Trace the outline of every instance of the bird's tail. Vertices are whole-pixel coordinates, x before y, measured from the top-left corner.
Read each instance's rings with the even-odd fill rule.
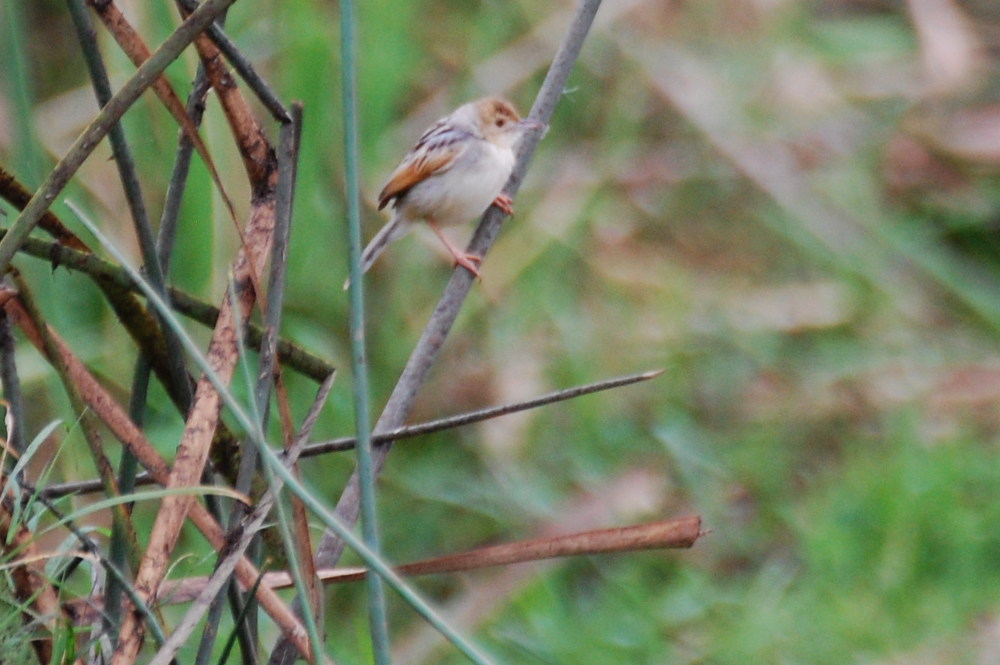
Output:
[[[363,250],[361,258],[361,268],[362,274],[368,271],[375,261],[388,246],[393,241],[405,235],[411,228],[411,224],[401,220],[398,215],[394,215],[390,222],[383,226]],[[349,278],[344,284],[345,291],[349,286],[350,281]]]

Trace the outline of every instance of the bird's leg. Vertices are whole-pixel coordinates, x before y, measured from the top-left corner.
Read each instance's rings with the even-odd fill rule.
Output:
[[[514,216],[513,202],[512,198],[505,194],[499,194],[492,203],[495,205],[506,214],[510,216]]]
[[[455,260],[456,265],[459,265],[465,268],[474,275],[477,279],[481,279],[479,271],[479,266],[482,260],[481,256],[474,254],[465,252],[454,246],[446,237],[435,222],[429,219],[427,221],[428,225],[442,241]]]

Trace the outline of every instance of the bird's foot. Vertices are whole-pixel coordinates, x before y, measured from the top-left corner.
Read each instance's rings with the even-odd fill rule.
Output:
[[[455,266],[462,266],[472,273],[475,278],[481,280],[481,276],[479,270],[483,257],[472,253],[454,252]]]
[[[505,194],[499,194],[492,203],[505,213],[510,216],[514,215],[513,201],[511,197]]]
[[[479,268],[484,257],[479,255],[463,251],[451,243],[433,220],[428,219],[428,224],[431,228],[444,244],[455,261],[455,265],[464,267],[477,279],[481,280]]]

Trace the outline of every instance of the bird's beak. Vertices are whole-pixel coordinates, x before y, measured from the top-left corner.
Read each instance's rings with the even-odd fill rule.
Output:
[[[538,120],[531,118],[525,118],[518,123],[522,130],[526,131],[535,130],[540,130],[543,136],[549,129],[548,125]]]

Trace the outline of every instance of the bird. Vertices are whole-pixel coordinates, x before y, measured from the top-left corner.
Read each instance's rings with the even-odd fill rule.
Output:
[[[522,120],[511,103],[499,97],[489,96],[462,105],[427,129],[388,177],[378,196],[378,210],[392,206],[392,218],[377,233],[364,249],[361,259],[362,273],[366,272],[390,243],[406,234],[419,221],[424,221],[444,243],[456,264],[465,268],[478,278],[482,257],[457,248],[442,234],[441,227],[460,224],[479,216],[493,203],[508,215],[513,215],[513,200],[500,192],[513,171],[516,146],[528,130],[545,128],[542,123],[528,119]]]

